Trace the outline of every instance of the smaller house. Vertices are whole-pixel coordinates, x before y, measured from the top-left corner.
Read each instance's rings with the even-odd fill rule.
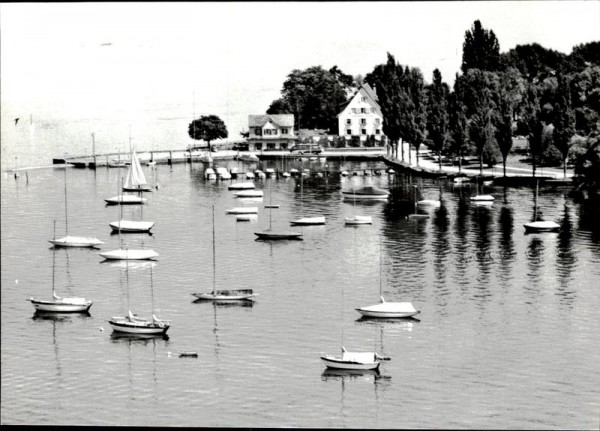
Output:
[[[368,139],[369,136],[374,136],[377,141],[381,141],[383,134],[382,130],[383,124],[383,117],[376,93],[366,82],[354,94],[350,100],[343,106],[341,111],[338,115],[339,136],[350,139],[354,136],[360,137],[361,144]]]
[[[264,115],[249,115],[248,123],[249,129],[249,133],[247,141],[249,151],[276,150],[292,148],[296,140],[294,132],[294,118],[293,114],[283,114],[271,115],[268,114]]]

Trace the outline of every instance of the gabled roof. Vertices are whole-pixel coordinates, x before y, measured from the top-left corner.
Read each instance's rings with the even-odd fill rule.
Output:
[[[380,107],[378,103],[378,98],[375,91],[369,84],[365,82],[359,89],[357,89],[349,100],[339,106],[339,113],[336,115],[339,116],[343,112],[351,101],[362,91],[370,98],[372,103],[376,109],[378,114],[382,115]]]
[[[274,124],[279,127],[290,127],[290,128],[294,126],[294,118],[293,114],[276,114],[270,115],[249,115],[248,118],[249,127],[263,127],[266,123],[270,121]]]

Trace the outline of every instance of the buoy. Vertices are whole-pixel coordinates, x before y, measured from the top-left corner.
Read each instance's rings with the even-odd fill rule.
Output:
[[[19,281],[18,280],[17,278],[15,281],[15,282],[17,285]]]
[[[101,333],[102,332],[104,331],[104,328],[102,327],[99,328]]]

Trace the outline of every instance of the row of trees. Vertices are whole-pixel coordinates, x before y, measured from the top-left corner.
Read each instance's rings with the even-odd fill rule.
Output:
[[[436,153],[441,167],[442,156],[457,157],[460,164],[465,155],[477,155],[481,173],[484,165],[502,161],[506,174],[506,162],[516,134],[528,139],[533,175],[541,164],[562,164],[565,174],[568,159],[572,161],[578,174],[592,187],[600,187],[600,41],[575,46],[569,55],[546,49],[537,44],[519,45],[505,53],[500,53],[500,45],[493,31],[486,29],[476,20],[471,28],[465,32],[461,70],[455,77],[453,89],[445,83],[438,69],[433,70],[432,83],[427,85],[419,68],[403,66],[388,52],[386,63],[378,65],[364,77],[347,75],[336,66],[328,70],[316,66],[303,70],[293,70],[284,82],[280,98],[273,101],[267,110],[268,114],[294,114],[296,129],[321,129],[337,135],[337,115],[354,91],[365,81],[376,89],[383,116],[383,131],[391,143],[390,150],[398,157],[400,145],[404,140],[418,150],[424,144]],[[190,124],[189,133],[193,139],[211,140],[228,136],[215,121],[202,118]]]

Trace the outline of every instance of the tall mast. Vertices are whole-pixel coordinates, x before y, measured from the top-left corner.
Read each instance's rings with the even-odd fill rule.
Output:
[[[214,205],[213,203],[212,210],[212,220],[213,228],[212,226],[213,244],[213,295],[214,295],[216,291],[216,261],[215,240],[215,232],[214,211]]]
[[[118,199],[117,197],[118,205],[118,212],[119,222],[118,220],[119,226],[118,233],[119,245],[120,250],[122,248],[121,235],[122,221],[123,201],[122,203],[123,197],[123,190],[122,192],[123,184],[123,177],[121,180],[121,186],[119,191],[119,186],[118,189]]]
[[[53,298],[55,295],[55,256],[56,252],[55,251],[55,247],[53,247],[53,258],[52,277],[52,288]],[[54,229],[53,240],[55,240],[56,234],[56,220],[54,220]]]
[[[124,259],[126,260],[126,275],[127,293],[127,301],[128,311],[131,313],[130,301],[129,286],[128,259]],[[127,253],[127,248],[126,251]]]
[[[152,304],[151,302],[152,310],[152,315],[153,317],[155,312],[154,309],[154,299],[153,284],[153,280],[152,263],[150,266],[151,285],[151,298]]]
[[[66,236],[68,236],[68,217],[67,198],[67,166],[65,166],[65,173],[64,175],[65,179],[64,183],[65,183],[64,187],[65,201],[65,220]]]

